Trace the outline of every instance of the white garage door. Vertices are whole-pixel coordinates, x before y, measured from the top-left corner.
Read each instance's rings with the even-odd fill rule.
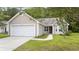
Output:
[[[10,31],[11,36],[35,36],[35,26],[33,25],[12,25]]]

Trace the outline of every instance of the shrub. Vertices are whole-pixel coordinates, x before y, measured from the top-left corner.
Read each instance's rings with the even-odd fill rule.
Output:
[[[58,34],[62,36],[65,34]]]
[[[45,34],[43,34],[39,36],[35,36],[35,38],[43,38],[43,39],[47,37],[49,35]]]
[[[69,31],[64,34],[67,36],[71,36],[69,35],[73,32]]]

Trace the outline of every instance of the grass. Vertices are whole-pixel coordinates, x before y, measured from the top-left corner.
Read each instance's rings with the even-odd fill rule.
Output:
[[[0,34],[0,38],[4,38],[10,36],[7,34]]]
[[[47,41],[33,40],[31,40],[26,43],[25,43],[19,47],[14,50],[15,51],[79,51],[79,33],[73,33],[69,36],[66,36],[66,38],[62,37],[64,36],[58,35],[54,35],[54,39]]]
[[[44,35],[37,36],[34,38],[39,38],[43,39],[47,38],[48,34],[42,34]]]

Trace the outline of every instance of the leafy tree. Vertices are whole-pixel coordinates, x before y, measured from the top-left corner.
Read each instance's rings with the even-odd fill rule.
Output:
[[[73,8],[72,7],[48,7],[48,8],[44,8],[44,7],[32,7],[32,8],[29,8],[24,10],[26,12],[35,18],[46,18],[47,17],[47,18],[57,17],[60,18],[60,23],[63,22],[63,18],[69,23],[69,30],[72,30],[73,32],[79,32],[79,8],[78,7],[76,8],[76,7],[73,7]],[[7,8],[6,7],[2,7],[0,8],[0,21],[2,21],[2,20],[9,20],[10,18],[13,17],[16,13],[22,9],[22,7],[19,7],[19,8],[11,8],[11,7],[7,7]],[[61,25],[64,26],[64,25]],[[62,23],[62,24],[64,24]],[[62,28],[63,28],[63,27]]]
[[[25,9],[25,13],[26,12],[35,18],[42,18],[40,17],[44,18],[46,16],[45,12],[46,14],[45,8],[41,7],[36,7],[38,8],[34,7],[33,8]]]
[[[17,8],[12,8],[8,7],[6,12],[7,12],[8,15],[13,16],[19,11]]]
[[[35,8],[31,8],[24,10],[31,15],[36,18],[50,17],[56,17],[60,18],[61,21],[60,22],[62,21],[63,22],[63,17],[65,20],[66,21],[69,23],[69,30],[72,30],[74,32],[79,32],[79,8],[72,7],[74,8],[70,7],[50,7],[46,8],[40,7],[37,8],[33,7]],[[62,24],[63,24],[64,23],[62,23]]]
[[[2,7],[0,9],[0,20],[8,20],[16,14],[19,10],[17,8],[13,8],[7,7],[8,8]]]
[[[16,8],[12,8],[6,7],[8,8],[4,7],[0,7],[0,26],[1,24],[3,27],[3,23],[1,21],[7,21],[8,20],[15,15],[18,11],[18,9]]]

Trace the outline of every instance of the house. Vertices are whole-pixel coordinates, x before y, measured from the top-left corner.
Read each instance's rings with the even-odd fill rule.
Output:
[[[7,21],[0,21],[0,33],[7,33]]]
[[[49,33],[54,34],[63,34],[63,31],[62,33],[60,26],[56,23],[58,22],[55,20],[59,18],[44,18],[36,19],[31,16],[28,14],[22,11],[20,12],[19,12],[13,17],[8,21],[8,29],[9,27],[8,31],[9,29],[8,34],[11,36],[38,36],[46,33],[49,34]],[[67,25],[67,27],[68,27],[68,26]]]
[[[62,30],[59,24],[58,23],[57,19],[60,19],[58,18],[41,18],[37,20],[39,21],[43,24],[45,25],[44,28],[44,33],[48,33],[51,34],[49,33],[54,34],[63,34]],[[68,24],[68,23],[67,22],[67,24]],[[68,29],[68,26],[67,27]]]

